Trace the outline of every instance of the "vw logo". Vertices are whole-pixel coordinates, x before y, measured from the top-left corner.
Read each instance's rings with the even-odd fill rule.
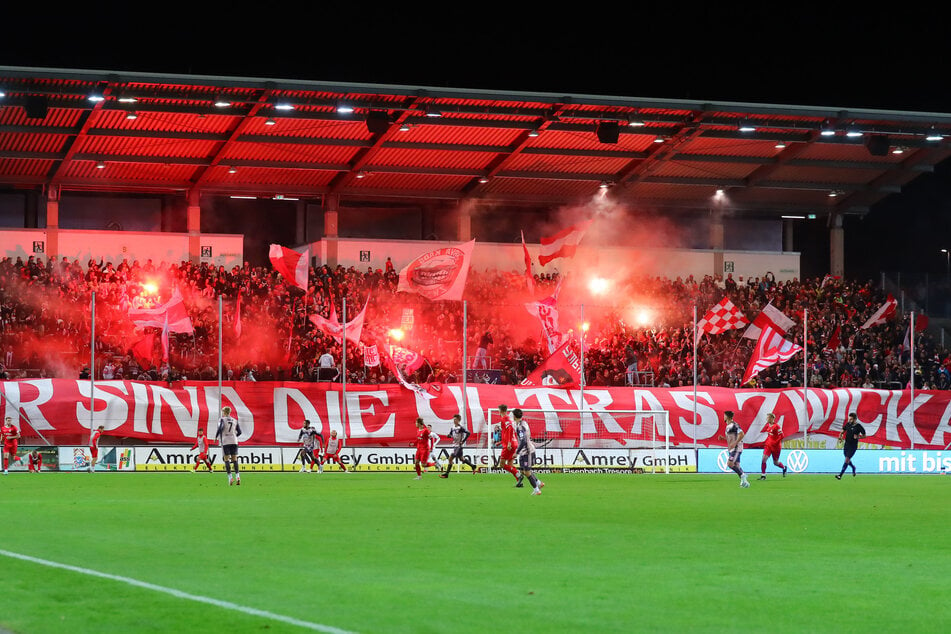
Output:
[[[725,472],[732,471],[727,465],[729,457],[729,453],[727,450],[723,450],[718,454],[717,459],[717,464],[720,470]]]
[[[793,473],[800,473],[806,470],[808,466],[808,455],[803,450],[793,450],[786,456],[786,464]]]

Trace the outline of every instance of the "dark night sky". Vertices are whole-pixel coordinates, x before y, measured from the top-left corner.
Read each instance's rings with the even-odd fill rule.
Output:
[[[391,4],[382,9],[352,2],[345,8],[314,2],[306,12],[286,4],[214,5],[213,9],[195,8],[196,4],[154,3],[30,9],[4,8],[7,26],[18,23],[22,28],[6,29],[0,41],[0,65],[96,69],[204,75],[217,75],[682,99],[693,99],[943,112],[951,112],[951,86],[947,80],[943,34],[934,15],[876,14],[869,4],[854,12],[785,4],[781,17],[766,10],[711,5],[697,9],[666,4],[571,5],[565,10],[534,2],[526,9],[467,3],[454,6]],[[937,250],[950,245],[951,167],[941,164],[934,174],[922,176],[900,194],[889,196],[862,220],[849,220],[846,226],[846,266],[850,275],[875,276],[881,268],[945,272],[945,259]],[[822,250],[820,230],[814,248]]]

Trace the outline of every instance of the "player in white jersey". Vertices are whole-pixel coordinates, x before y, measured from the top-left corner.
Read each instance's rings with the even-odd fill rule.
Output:
[[[739,476],[740,480],[740,487],[747,488],[750,486],[746,475],[740,465],[740,460],[743,449],[743,440],[745,433],[733,419],[734,413],[731,411],[724,411],[725,433],[717,438],[727,441],[727,447],[728,455],[727,466]]]
[[[218,441],[222,449],[223,460],[228,477],[229,485],[235,484],[240,485],[239,463],[237,459],[238,447],[238,436],[242,433],[236,418],[231,417],[231,408],[226,406],[222,410],[222,414],[215,437]]]
[[[326,462],[336,462],[342,472],[347,473],[346,467],[340,459],[340,452],[343,446],[343,439],[338,437],[336,430],[332,430],[326,444],[323,459],[319,468],[320,473],[322,473],[322,464]]]
[[[476,464],[463,454],[463,447],[470,434],[469,430],[461,426],[461,415],[456,413],[453,417],[453,426],[450,430],[449,435],[453,445],[452,453],[450,454],[447,466],[445,472],[439,475],[442,478],[448,478],[454,461],[458,460],[470,466],[473,474],[478,473],[479,469]]]
[[[438,444],[441,439],[439,435],[434,432],[431,425],[427,425],[430,432],[429,437],[429,450],[430,448],[429,460],[426,466],[429,467],[435,466],[437,470],[442,471],[442,466],[437,455],[437,448]]]
[[[535,447],[532,441],[530,429],[528,423],[522,419],[523,411],[517,408],[512,411],[514,418],[514,429],[518,443],[516,452],[522,477],[527,478],[533,487],[532,495],[541,495],[541,488],[545,486],[544,482],[536,478],[532,469],[535,457]]]

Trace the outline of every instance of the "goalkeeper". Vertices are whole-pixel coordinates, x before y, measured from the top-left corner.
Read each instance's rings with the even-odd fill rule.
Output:
[[[448,478],[454,461],[458,460],[470,466],[474,475],[480,470],[470,459],[463,454],[463,447],[471,432],[461,425],[461,415],[457,414],[453,416],[453,426],[449,433],[452,442],[453,448],[448,461],[447,467],[444,473],[440,474],[440,478]]]

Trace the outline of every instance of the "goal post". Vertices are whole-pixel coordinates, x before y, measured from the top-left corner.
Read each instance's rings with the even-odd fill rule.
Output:
[[[665,473],[670,473],[670,446],[671,432],[668,412],[664,410],[610,410],[544,409],[520,408],[529,427],[536,449],[536,460],[545,465],[571,469],[574,465],[570,457],[579,455],[578,450],[604,450],[604,454],[627,456],[629,460],[635,455],[651,455],[651,472],[657,473],[656,465],[663,464]],[[499,412],[494,408],[487,411],[487,432],[481,443],[493,465],[499,456]],[[509,408],[510,417],[514,408]]]

